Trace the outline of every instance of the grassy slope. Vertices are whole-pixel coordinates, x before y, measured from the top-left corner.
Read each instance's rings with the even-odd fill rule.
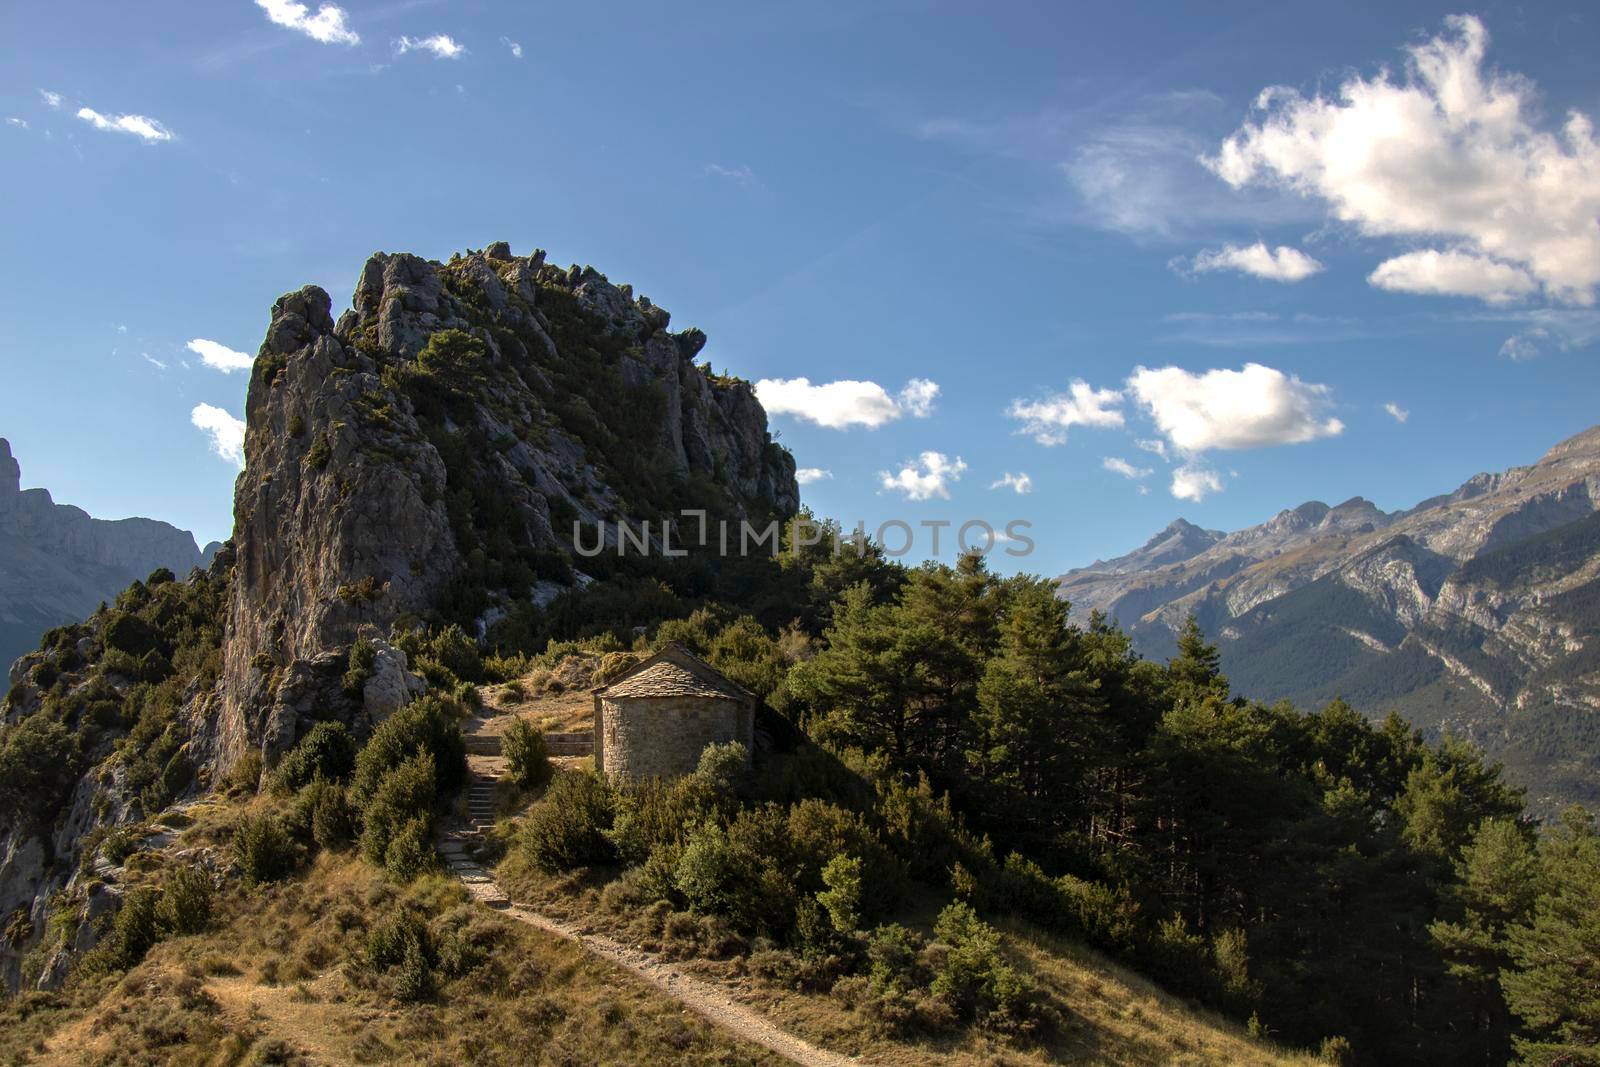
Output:
[[[0,1063],[412,1063],[453,1064],[473,1062],[582,1063],[774,1064],[782,1061],[725,1035],[656,991],[572,945],[477,907],[469,917],[496,946],[486,964],[460,978],[442,982],[435,996],[416,1004],[397,1000],[383,978],[369,979],[359,969],[365,929],[377,916],[404,904],[437,916],[463,906],[460,888],[440,877],[426,878],[402,891],[356,859],[323,856],[302,878],[252,892],[233,891],[211,933],[159,943],[142,963],[124,975],[78,981],[60,994],[31,994],[6,1003],[0,1014]]]

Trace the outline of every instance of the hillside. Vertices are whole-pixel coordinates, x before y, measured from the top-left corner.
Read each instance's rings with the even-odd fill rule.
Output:
[[[83,619],[101,603],[112,599],[132,581],[163,567],[182,577],[194,567],[205,567],[219,546],[213,544],[200,551],[192,535],[160,521],[143,518],[109,520],[92,518],[79,508],[53,502],[48,489],[21,489],[21,470],[8,441],[0,437],[0,697],[11,683],[7,671],[18,657],[37,646],[40,636],[49,628]]]
[[[1218,642],[1224,668],[1240,691],[1254,698],[1317,705],[1341,696],[1375,717],[1394,709],[1431,732],[1449,730],[1474,740],[1508,764],[1546,812],[1569,800],[1600,800],[1600,732],[1594,725],[1600,697],[1594,606],[1600,596],[1600,427],[1561,442],[1533,465],[1474,477],[1454,491],[1389,514],[1358,497],[1334,507],[1310,501],[1261,525],[1223,535],[1178,521],[1137,552],[1062,575],[1058,586],[1078,619],[1100,609],[1129,631],[1141,652],[1160,659],[1170,655],[1185,617],[1191,613]]]

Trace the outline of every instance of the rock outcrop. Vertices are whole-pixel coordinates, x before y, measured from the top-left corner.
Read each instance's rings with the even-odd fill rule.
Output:
[[[190,533],[149,518],[94,519],[78,507],[55,503],[46,488],[21,489],[19,464],[6,440],[0,437],[0,696],[7,689],[6,671],[17,657],[37,646],[40,636],[50,627],[83,619],[101,603],[112,599],[133,580],[164,566],[182,578],[194,567],[205,567],[218,548],[214,543],[201,551]]]
[[[222,767],[259,745],[270,763],[294,739],[310,708],[344,707],[351,699],[339,686],[339,659],[359,634],[385,635],[398,620],[459,621],[481,634],[522,603],[549,603],[551,591],[583,581],[573,547],[573,523],[658,520],[697,500],[731,515],[789,515],[799,506],[792,456],[774,444],[750,384],[716,376],[692,361],[706,341],[700,330],[669,332],[670,314],[591,268],[559,269],[498,244],[443,264],[406,254],[375,254],[361,270],[350,309],[334,322],[327,293],[310,286],[277,301],[254,371],[246,407],[246,468],[236,488],[233,580],[218,723],[209,757]],[[392,704],[394,685],[387,682],[360,710]]]
[[[1431,498],[1406,511],[1385,513],[1359,497],[1333,508],[1311,501],[1252,528],[1217,536],[1179,521],[1133,554],[1062,575],[1059,588],[1079,620],[1098,608],[1129,630],[1141,652],[1160,659],[1172,653],[1176,631],[1191,612],[1219,644],[1227,674],[1245,695],[1314,705],[1340,695],[1377,715],[1394,709],[1434,732],[1449,729],[1481,741],[1535,789],[1535,802],[1599,798],[1600,747],[1589,724],[1600,704],[1600,473],[1600,427],[1561,442],[1533,465],[1473,477],[1453,492]]]

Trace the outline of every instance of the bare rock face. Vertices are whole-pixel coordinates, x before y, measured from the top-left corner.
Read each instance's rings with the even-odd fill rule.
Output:
[[[572,523],[675,517],[691,481],[718,498],[729,515],[790,515],[799,505],[793,458],[773,443],[750,383],[711,375],[692,361],[706,340],[699,330],[669,333],[670,314],[591,268],[554,269],[540,252],[517,258],[503,242],[443,264],[406,254],[374,254],[360,272],[351,307],[334,323],[328,294],[310,286],[277,301],[254,371],[246,407],[246,468],[236,485],[233,577],[218,720],[207,741],[208,757],[220,770],[258,746],[271,764],[318,714],[337,713],[361,730],[415,694],[401,653],[387,646],[362,694],[343,690],[343,661],[358,634],[385,636],[398,620],[437,621],[466,602],[480,634],[520,602],[547,603],[553,588],[573,587]]]

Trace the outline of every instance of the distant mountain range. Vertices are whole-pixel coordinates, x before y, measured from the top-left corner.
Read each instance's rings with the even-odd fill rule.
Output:
[[[136,578],[143,578],[162,566],[183,577],[195,566],[206,566],[220,545],[199,549],[192,534],[160,521],[145,518],[95,519],[78,507],[54,503],[46,488],[20,489],[20,467],[7,440],[0,438],[0,695],[10,686],[5,672],[20,655],[37,647],[42,634],[51,627],[82,620],[104,602],[112,599]]]
[[[1097,608],[1114,618],[1148,657],[1165,658],[1174,651],[1176,632],[1190,612],[1220,648],[1225,671],[1239,693],[1315,707],[1339,696],[1374,717],[1396,710],[1429,732],[1453,731],[1479,742],[1530,788],[1530,800],[1542,811],[1569,800],[1600,800],[1600,426],[1558,444],[1534,465],[1476,475],[1454,491],[1389,514],[1359,496],[1334,507],[1313,500],[1260,525],[1226,534],[1177,520],[1134,552],[1061,575],[1060,590],[1079,622]]]

